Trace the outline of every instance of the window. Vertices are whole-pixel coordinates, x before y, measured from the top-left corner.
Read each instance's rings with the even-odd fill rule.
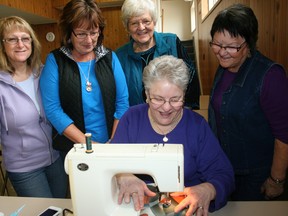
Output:
[[[195,0],[193,0],[192,4],[191,5],[190,11],[191,17],[191,32],[193,32],[196,28],[196,11],[195,4]]]
[[[208,0],[208,6],[209,12],[213,7],[218,1],[219,0],[217,0]]]
[[[222,0],[201,0],[201,11],[202,17],[201,15],[202,20],[205,18],[214,7],[217,4]]]

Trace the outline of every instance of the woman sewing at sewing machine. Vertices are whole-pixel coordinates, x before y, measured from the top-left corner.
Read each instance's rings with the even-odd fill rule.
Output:
[[[226,204],[227,198],[234,189],[234,177],[231,165],[222,150],[217,140],[211,131],[205,119],[196,113],[183,107],[185,92],[187,85],[189,76],[187,67],[183,61],[172,56],[161,56],[150,62],[148,66],[144,69],[143,76],[145,91],[147,97],[146,104],[137,105],[130,108],[121,118],[114,137],[112,143],[179,143],[183,144],[184,150],[184,183],[185,187],[183,194],[186,198],[181,201],[173,210],[177,213],[188,207],[186,215],[208,216],[208,211],[212,212],[219,209]],[[135,211],[144,208],[144,198],[156,196],[154,192],[150,191],[144,181],[132,174],[119,174],[117,178],[119,189],[118,204],[124,202],[128,203],[133,199]],[[162,171],[166,172],[169,168]]]

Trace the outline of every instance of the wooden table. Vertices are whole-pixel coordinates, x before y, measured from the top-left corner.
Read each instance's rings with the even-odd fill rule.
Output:
[[[213,213],[210,213],[209,216],[288,216],[288,201],[271,201],[255,202],[249,201],[251,202],[230,202],[223,208]],[[36,198],[31,198],[4,196],[0,196],[0,212],[2,212],[7,216],[19,209],[21,206],[26,205],[18,216],[37,216],[41,212],[48,207],[52,205],[62,208],[62,209],[67,208],[72,210],[72,204],[70,199],[58,199]],[[96,212],[96,214],[86,215],[79,215],[82,216],[98,216]]]

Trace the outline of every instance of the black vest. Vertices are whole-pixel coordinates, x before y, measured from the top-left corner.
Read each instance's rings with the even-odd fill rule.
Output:
[[[83,113],[82,98],[81,86],[80,73],[77,63],[71,59],[58,49],[53,51],[52,51],[58,65],[59,79],[59,93],[61,106],[66,114],[73,120],[76,127],[84,133],[85,133],[85,125]],[[110,51],[96,63],[95,71],[96,77],[100,87],[105,111],[106,123],[109,137],[111,137],[114,120],[115,107],[116,95],[116,88],[112,66],[112,52]],[[63,135],[58,134],[58,132],[53,128],[53,147],[58,150],[62,151],[67,152],[72,148],[74,143]]]

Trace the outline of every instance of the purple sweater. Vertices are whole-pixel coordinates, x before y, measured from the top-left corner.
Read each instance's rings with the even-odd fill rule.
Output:
[[[183,144],[184,150],[184,183],[186,187],[196,185],[205,182],[211,183],[216,188],[216,199],[212,202],[211,202],[209,211],[214,211],[224,206],[230,193],[234,190],[234,175],[232,167],[226,156],[223,152],[218,142],[205,119],[196,113],[188,109],[184,109],[183,116],[182,118],[174,130],[167,134],[169,140],[168,143]],[[154,131],[150,123],[148,116],[148,104],[142,104],[130,107],[120,120],[114,137],[111,143],[162,143],[163,136]]]

